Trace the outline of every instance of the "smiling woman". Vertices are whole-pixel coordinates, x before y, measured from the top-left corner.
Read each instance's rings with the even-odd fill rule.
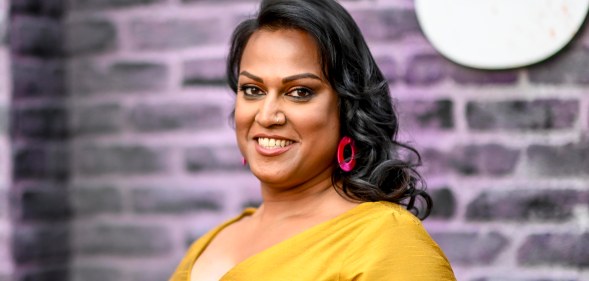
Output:
[[[333,161],[339,139],[339,123],[338,98],[321,72],[320,58],[313,38],[304,31],[293,29],[280,29],[276,30],[261,30],[252,34],[245,48],[241,61],[235,112],[236,135],[239,147],[249,164],[251,170],[261,181],[264,198],[290,196],[285,189],[299,190],[324,188],[331,186],[331,176],[333,169]],[[281,146],[283,141],[289,145]]]
[[[418,218],[426,218],[431,208],[431,199],[421,188],[419,175],[413,168],[417,165],[399,158],[399,150],[404,149],[419,157],[417,151],[396,141],[397,121],[386,81],[377,66],[358,28],[348,13],[333,0],[271,0],[262,2],[258,16],[240,24],[234,32],[228,62],[229,85],[237,93],[234,116],[237,143],[252,172],[260,181],[263,202],[259,208],[246,210],[240,215],[209,232],[193,244],[170,280],[448,280],[456,280],[445,256],[423,228]],[[421,197],[422,207],[415,204]]]

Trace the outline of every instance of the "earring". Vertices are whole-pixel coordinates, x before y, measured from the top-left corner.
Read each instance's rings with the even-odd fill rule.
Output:
[[[243,157],[242,156],[241,163],[242,161],[242,166],[246,166],[247,162],[247,160]]]
[[[356,148],[354,142],[350,137],[346,136],[344,136],[340,141],[338,146],[337,155],[337,160],[340,167],[344,172],[348,172],[352,171],[356,163],[355,155],[356,153]],[[350,147],[351,153],[349,162],[345,162],[345,157],[344,152],[345,148],[348,144]]]

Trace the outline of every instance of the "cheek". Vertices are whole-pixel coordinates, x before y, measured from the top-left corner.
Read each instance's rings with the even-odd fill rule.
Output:
[[[326,144],[332,144],[333,139],[339,139],[339,119],[338,112],[332,108],[322,107],[309,111],[301,112],[297,112],[297,120],[299,120],[299,125],[298,127],[305,131],[305,135],[312,136],[317,136],[320,140]]]
[[[247,104],[243,104],[243,102],[239,100],[239,96],[238,99],[235,103],[234,118],[234,119],[236,130],[238,131],[244,127],[249,121],[249,116]]]

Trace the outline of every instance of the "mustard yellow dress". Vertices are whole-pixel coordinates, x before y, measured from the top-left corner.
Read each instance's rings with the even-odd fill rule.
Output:
[[[435,281],[456,280],[449,262],[441,250],[424,229],[420,221],[401,206],[387,202],[365,202],[331,220],[321,223],[279,243],[239,263],[222,277],[220,281],[322,281],[333,280],[406,281]],[[192,267],[198,257],[212,240],[222,229],[246,216],[253,214],[255,209],[245,209],[241,215],[217,227],[194,242],[169,281],[189,281]]]

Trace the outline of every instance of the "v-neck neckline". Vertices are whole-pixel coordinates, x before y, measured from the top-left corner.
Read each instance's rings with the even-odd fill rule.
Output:
[[[240,268],[250,263],[254,260],[277,248],[283,247],[287,244],[292,243],[292,241],[309,234],[327,225],[336,223],[341,220],[362,211],[369,206],[379,202],[363,202],[340,214],[335,217],[319,223],[308,228],[256,253],[237,263],[221,276],[220,281],[221,281],[235,274],[234,272],[238,272]],[[218,234],[229,226],[239,221],[247,216],[250,216],[258,209],[254,208],[247,208],[238,216],[230,220],[219,226],[209,235],[208,239],[192,260],[191,265],[188,271],[189,272],[187,281],[191,280],[192,271],[196,261],[216,237]]]

